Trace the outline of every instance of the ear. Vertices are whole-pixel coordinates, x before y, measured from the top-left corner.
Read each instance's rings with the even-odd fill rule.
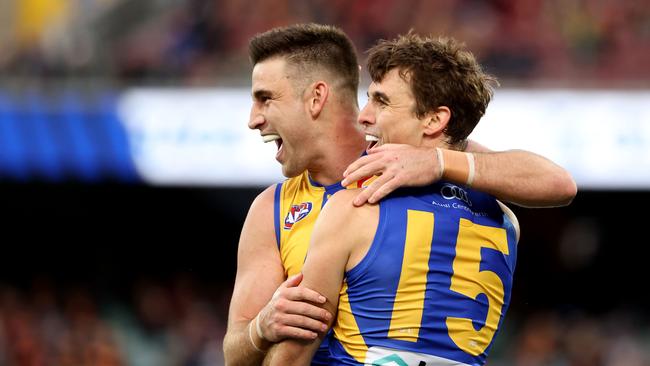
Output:
[[[308,101],[308,109],[312,118],[315,119],[319,116],[322,111],[323,110],[329,96],[329,87],[327,83],[323,81],[317,81],[309,86],[307,95]]]
[[[450,120],[452,111],[448,107],[444,106],[440,106],[433,111],[428,113],[424,121],[424,134],[429,136],[433,136],[443,132],[446,128]]]

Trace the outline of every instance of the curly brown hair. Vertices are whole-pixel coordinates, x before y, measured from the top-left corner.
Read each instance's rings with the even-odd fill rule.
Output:
[[[401,77],[409,84],[416,101],[415,115],[419,118],[441,106],[447,106],[451,111],[451,118],[444,132],[448,138],[448,142],[453,145],[464,141],[475,127],[483,115],[493,95],[493,87],[498,84],[495,78],[483,72],[475,58],[470,52],[463,49],[464,45],[451,38],[436,38],[422,37],[410,32],[393,40],[382,40],[369,50],[368,69],[373,82],[380,82],[390,70],[397,68]]]
[[[253,65],[273,57],[285,57],[288,62],[298,68],[304,75],[317,67],[321,67],[342,80],[341,84],[343,89],[350,92],[356,102],[359,79],[359,68],[355,49],[350,39],[341,29],[332,26],[310,23],[308,24],[299,24],[283,27],[275,28],[255,36],[249,41],[249,56]]]

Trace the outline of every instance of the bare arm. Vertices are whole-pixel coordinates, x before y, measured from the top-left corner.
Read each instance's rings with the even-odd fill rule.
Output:
[[[306,289],[296,287],[301,279],[299,275],[284,281],[284,272],[276,242],[273,220],[273,199],[275,188],[273,185],[260,194],[252,204],[243,227],[239,243],[237,273],[229,311],[228,328],[223,345],[226,365],[260,365],[264,356],[264,352],[271,344],[289,336],[313,339],[317,334],[309,330],[309,325],[321,330],[325,323],[315,320],[324,314],[323,309],[301,302],[306,299],[317,302],[320,295]],[[259,338],[254,320],[258,313],[260,326],[265,339]]]
[[[310,246],[303,269],[304,279],[300,286],[310,288],[324,295],[327,299],[323,307],[331,313],[335,313],[346,267],[351,264],[350,259],[357,256],[357,252],[353,254],[355,248],[371,241],[371,235],[364,235],[363,231],[368,230],[374,234],[374,227],[368,224],[363,215],[365,208],[353,208],[352,201],[357,192],[351,191],[342,191],[332,196],[321,213],[314,229]],[[291,339],[286,340],[274,346],[267,358],[268,365],[308,365],[326,333],[322,332],[315,341],[298,341]]]
[[[256,198],[250,209],[241,233],[238,251],[237,273],[230,306],[227,331],[223,344],[225,360],[227,365],[260,365],[265,354],[255,349],[251,341],[251,334],[255,336],[257,332],[250,332],[249,325],[261,309],[270,301],[273,294],[284,279],[283,269],[275,241],[275,236],[273,222],[273,199],[274,187],[269,187]],[[270,344],[264,344],[258,337],[253,337],[257,347],[262,348],[268,348]],[[255,324],[250,324],[254,330]]]
[[[527,207],[550,207],[569,205],[576,193],[576,186],[574,180],[566,170],[542,156],[522,150],[513,150],[498,152],[493,152],[473,141],[469,141],[466,151],[474,153],[475,173],[472,187],[491,194],[504,201]],[[355,205],[362,205],[367,201],[373,204],[397,188],[403,186],[422,186],[436,182],[443,177],[436,149],[395,144],[388,144],[372,149],[369,153],[350,165],[344,174],[344,185],[372,175],[381,175],[367,188],[363,190],[355,200]],[[460,185],[467,182],[454,181]]]
[[[477,143],[470,141],[465,151],[474,153],[476,175],[472,186],[477,189],[489,193],[502,200],[526,207],[546,207],[565,206],[571,203],[577,192],[576,184],[569,172],[541,155],[522,150],[511,150],[500,152],[493,152]]]

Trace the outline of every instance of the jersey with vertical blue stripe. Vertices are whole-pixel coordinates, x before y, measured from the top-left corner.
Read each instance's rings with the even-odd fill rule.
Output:
[[[470,365],[475,366],[484,365],[491,346],[509,305],[516,260],[517,236],[516,226],[500,207],[498,201],[490,195],[445,182],[440,182],[424,189],[399,189],[379,203],[379,221],[374,239],[365,257],[353,268],[346,272],[339,303],[337,319],[333,328],[334,336],[330,341],[331,365],[414,365],[425,366]]]
[[[361,180],[348,186],[342,186],[339,182],[325,186],[312,180],[306,170],[300,175],[286,180],[282,183],[276,185],[274,204],[274,222],[277,242],[286,277],[299,273],[302,269],[311,238],[315,222],[322,208],[329,197],[340,190],[364,187],[371,182],[373,178]],[[318,351],[312,361],[312,366],[329,365],[328,335],[323,341]]]

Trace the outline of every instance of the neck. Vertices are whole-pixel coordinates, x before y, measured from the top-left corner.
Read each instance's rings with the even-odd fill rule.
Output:
[[[343,173],[350,164],[360,157],[365,150],[367,145],[362,131],[357,125],[356,114],[350,112],[350,117],[341,118],[339,121],[332,121],[335,127],[327,129],[318,140],[316,150],[322,152],[314,162],[308,169],[311,178],[320,184],[325,185],[330,185],[338,182],[343,179]]]

